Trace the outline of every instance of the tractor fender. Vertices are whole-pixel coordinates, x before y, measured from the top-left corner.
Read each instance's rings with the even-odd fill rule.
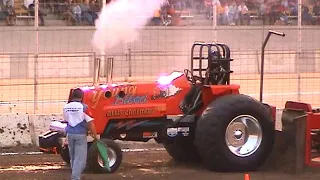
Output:
[[[277,112],[276,106],[268,105],[270,104],[263,103],[263,105],[267,108],[268,108],[274,122],[276,122],[276,110]]]

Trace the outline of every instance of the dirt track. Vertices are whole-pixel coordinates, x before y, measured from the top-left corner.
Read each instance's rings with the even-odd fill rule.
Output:
[[[124,151],[123,156],[123,161],[119,169],[114,174],[94,174],[88,170],[85,171],[84,180],[124,179],[137,179],[141,180],[148,179],[152,180],[156,179],[181,180],[192,180],[196,179],[207,180],[217,179],[226,180],[244,180],[244,173],[220,173],[208,171],[199,164],[183,164],[174,162],[164,149],[161,144],[149,143],[135,143],[116,141]],[[70,176],[70,169],[61,159],[59,155],[50,155],[46,154],[28,155],[23,154],[15,155],[5,155],[6,152],[15,153],[24,153],[38,150],[38,147],[14,147],[6,149],[0,149],[0,180],[26,180],[68,180]],[[280,151],[282,144],[279,131],[276,137],[276,145],[267,162],[256,172],[249,172],[251,180],[284,180],[285,177],[289,180],[315,180],[320,178],[320,173],[318,169],[298,174],[293,174],[294,164],[293,159],[296,155],[291,151]]]
[[[93,174],[90,172],[86,171],[85,175],[85,180],[120,179],[165,179],[180,180],[187,179],[194,180],[195,178],[204,180],[208,179],[239,180],[245,179],[243,173],[222,173],[210,172],[197,165],[184,165],[173,162],[165,151],[149,151],[145,152],[125,152],[122,166],[113,174]],[[61,160],[58,155],[13,155],[11,156],[0,156],[0,171],[2,180],[40,180],[44,179],[49,180],[60,180],[69,179],[70,173],[70,169]],[[278,173],[270,172],[252,172],[250,175],[252,180],[282,180],[286,178],[290,180],[315,179],[320,179],[320,173],[306,173],[298,175],[294,175],[286,173],[276,172]],[[25,167],[18,167],[23,165]]]

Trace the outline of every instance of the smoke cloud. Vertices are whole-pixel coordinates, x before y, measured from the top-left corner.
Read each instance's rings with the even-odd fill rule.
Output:
[[[155,11],[160,8],[161,2],[163,0],[115,0],[103,7],[96,22],[95,21],[96,30],[93,36],[92,41],[93,46],[97,51],[103,52],[121,43],[127,43],[132,42],[138,38],[139,34],[139,30],[142,29],[153,16]]]

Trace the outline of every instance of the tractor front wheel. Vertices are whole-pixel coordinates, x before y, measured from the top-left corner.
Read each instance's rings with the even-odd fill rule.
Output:
[[[59,153],[61,157],[65,163],[70,164],[70,157],[69,150],[68,146],[65,146],[61,147],[61,148]]]
[[[117,143],[112,140],[108,139],[104,139],[103,142],[106,144],[108,152],[107,151],[108,155],[109,165],[111,172],[109,173],[115,172],[120,166],[122,162],[122,151],[120,147]],[[105,167],[104,169],[104,164],[99,152],[98,148],[96,146],[92,146],[88,152],[88,164],[91,170],[96,173],[107,173],[107,169]]]
[[[70,158],[69,149],[68,145],[63,145],[65,146],[59,147],[59,152],[60,156],[63,160],[65,163],[70,164]],[[92,143],[90,141],[87,146],[88,150],[89,153],[89,149]]]
[[[271,115],[266,107],[258,101],[246,95],[228,95],[219,98],[210,104],[205,110],[197,123],[195,142],[200,156],[206,167],[212,170],[221,171],[237,171],[239,172],[255,170],[263,164],[272,150],[274,142],[274,124]]]

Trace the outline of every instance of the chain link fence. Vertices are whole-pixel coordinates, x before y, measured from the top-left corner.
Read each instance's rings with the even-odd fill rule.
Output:
[[[260,2],[244,1],[248,9],[247,15],[231,16],[232,1],[214,1],[208,5],[207,1],[184,1],[187,3],[173,3],[179,18],[178,23],[172,19],[172,24],[149,25],[140,31],[140,36],[134,42],[127,44],[120,44],[107,52],[105,56],[101,57],[92,50],[91,41],[95,29],[86,16],[82,14],[79,25],[72,17],[68,17],[68,11],[62,2],[44,2],[35,0],[35,17],[26,10],[20,10],[14,25],[8,26],[5,18],[0,30],[1,43],[0,48],[0,113],[40,113],[44,114],[61,113],[61,108],[66,101],[70,88],[80,85],[92,84],[94,73],[94,61],[97,57],[102,59],[100,73],[100,83],[106,82],[107,58],[113,58],[113,79],[137,78],[142,81],[148,80],[165,73],[190,68],[191,56],[190,52],[192,44],[196,41],[218,41],[226,44],[230,47],[233,60],[231,68],[234,72],[231,79],[231,83],[241,85],[240,92],[259,98],[259,84],[261,53],[261,47],[268,30],[274,30],[286,33],[285,37],[272,36],[266,48],[265,61],[265,72],[264,101],[282,108],[287,100],[308,102],[315,106],[320,106],[320,65],[320,28],[317,14],[313,12],[317,7],[317,1],[303,2],[311,4],[313,8],[309,8],[309,17],[305,9],[311,6],[294,1],[270,1]],[[17,13],[19,8],[23,5],[22,1],[14,0],[14,8]],[[284,12],[280,7],[276,7],[277,3],[286,7]],[[242,2],[235,1],[238,11]],[[264,10],[263,7],[268,7],[273,11]],[[86,2],[74,1],[79,4]]]

